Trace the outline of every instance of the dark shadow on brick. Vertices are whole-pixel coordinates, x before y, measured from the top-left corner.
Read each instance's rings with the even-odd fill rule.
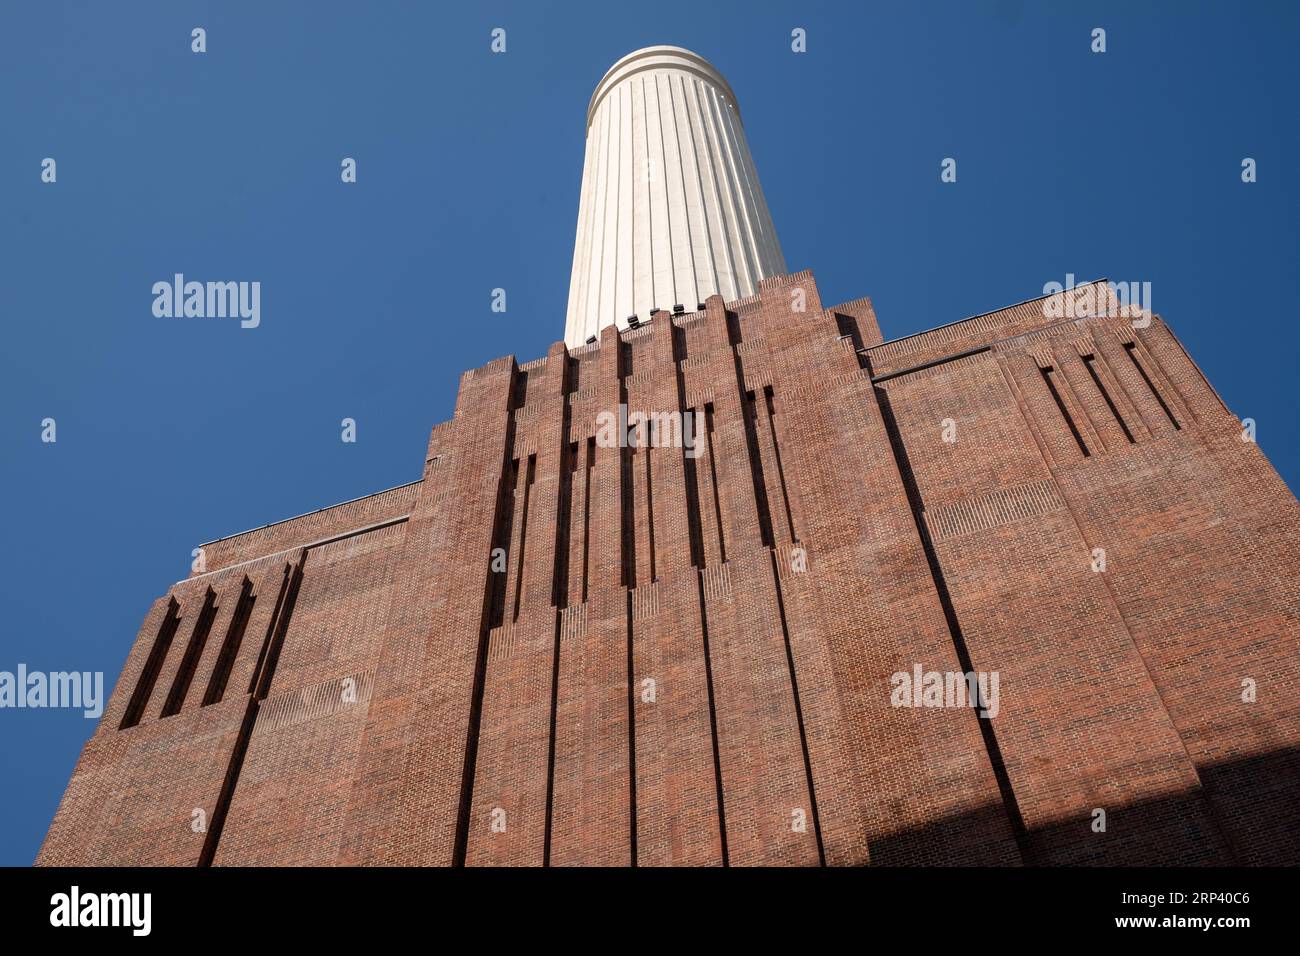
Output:
[[[1181,794],[1125,805],[1106,805],[1106,832],[1094,832],[1091,808],[1076,819],[1026,830],[1020,837],[1026,864],[1045,866],[1161,866],[1300,865],[1300,750],[1288,749],[1278,753],[1219,764],[1202,772],[1203,787]],[[992,805],[980,810],[904,831],[874,842],[869,848],[872,865],[896,866],[1000,864],[990,851],[981,849],[980,832],[996,832],[1006,814],[1001,806]]]

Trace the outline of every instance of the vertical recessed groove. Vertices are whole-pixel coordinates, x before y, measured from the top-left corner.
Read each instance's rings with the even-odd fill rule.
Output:
[[[960,666],[964,673],[973,673],[975,669],[924,515],[924,504],[887,392],[881,388],[874,388],[877,402],[895,461],[896,468],[903,485],[931,577]],[[992,722],[975,716],[1003,803],[1024,862],[1033,864],[1028,850],[1027,831]]]
[[[556,363],[560,377],[560,412],[558,449],[559,455],[557,500],[555,510],[550,605],[561,609],[568,604],[569,579],[571,574],[572,500],[576,445],[568,440],[571,433],[572,405],[569,398],[576,383],[574,379],[577,374],[576,364],[566,356],[562,361]]]
[[[627,378],[634,374],[633,355],[631,347],[616,339],[614,344],[617,349],[617,394],[620,407],[617,446],[613,450],[617,456],[618,470],[618,489],[620,560],[620,585],[630,588],[636,587],[637,564],[635,514],[635,470],[633,456],[635,449],[627,430],[628,422],[626,409],[628,400]]]
[[[474,658],[473,678],[459,786],[459,796],[451,865],[458,868],[465,865],[468,846],[470,820],[486,683],[489,639],[493,616],[492,595],[504,586],[497,581],[502,575],[493,571],[490,559],[480,595],[480,618]],[[497,491],[493,508],[491,537],[495,541],[501,540],[503,527],[509,524],[509,513],[513,508],[515,481],[507,480],[509,473],[517,477],[519,461],[509,457],[516,441],[514,416],[508,416],[498,467]]]
[[[699,478],[696,464],[700,448],[700,437],[696,430],[697,418],[694,408],[683,413],[683,436],[690,434],[690,444],[683,442],[683,457],[685,488],[685,499],[687,508],[688,528],[692,565],[697,568],[704,568],[706,561],[703,540],[701,508],[699,493]]]
[[[776,553],[773,549],[769,554],[779,617],[787,658],[787,663],[802,751],[806,780],[813,819],[820,865],[826,866],[825,854],[810,753],[800,697],[798,683],[781,582],[776,559]]]
[[[221,788],[218,794],[197,863],[197,867],[209,867],[213,863],[224,828],[224,824],[237,784],[259,709],[258,699],[249,697],[246,702],[245,711]]]
[[[621,574],[620,585],[630,588],[636,587],[635,513],[635,501],[633,449],[621,442],[617,449],[620,474],[620,506]]]
[[[556,733],[558,710],[558,685],[560,669],[561,642],[563,630],[563,617],[558,609],[555,615],[555,629],[551,681],[551,695],[549,719],[549,735],[547,767],[546,805],[543,856],[543,866],[550,866],[554,802],[555,764],[556,752]]]
[[[753,485],[762,543],[768,547],[775,547],[775,539],[772,524],[771,513],[757,437],[755,420],[757,416],[756,395],[752,390],[742,394],[742,412],[751,480]]]
[[[650,582],[657,581],[656,567],[654,523],[651,446],[646,446],[643,450],[645,461],[645,502],[647,521],[647,538]]]
[[[289,579],[281,612],[268,635],[268,640],[261,670],[255,677],[254,697],[259,700],[264,699],[268,694],[292,615],[301,584],[306,556],[305,553],[294,567]]]
[[[118,729],[125,729],[137,725],[145,710],[166,657],[180,623],[179,604],[172,596],[155,640]]]
[[[514,600],[512,612],[512,620],[517,620],[523,597],[526,543],[529,506],[532,486],[535,479],[536,455],[531,453],[528,457],[522,495],[518,549]]]
[[[210,630],[217,611],[215,591],[210,587],[206,591],[203,604],[185,651],[177,670],[167,698],[160,713],[160,717],[167,717],[178,713],[182,708],[199,661],[209,636]]]
[[[783,499],[791,541],[798,544],[799,539],[796,531],[790,501],[775,424],[775,411],[773,390],[771,386],[765,386],[763,390],[765,398],[767,415],[767,422],[770,433],[776,468]]]
[[[1138,358],[1135,342],[1123,343],[1126,352],[1149,390],[1158,403],[1175,430],[1181,430],[1181,426]]]
[[[593,436],[587,440],[584,488],[582,579],[581,601],[585,602],[588,598],[590,558],[592,486],[594,474],[595,440]]]
[[[570,569],[570,552],[573,535],[573,518],[575,510],[573,506],[574,482],[577,465],[577,443],[569,443],[563,446],[565,458],[560,470],[560,484],[556,523],[556,539],[551,604],[559,608],[567,607]]]
[[[489,576],[486,626],[489,630],[504,624],[506,602],[510,583],[509,556],[513,533],[515,505],[519,476],[519,459],[512,459],[506,468],[499,492],[500,501],[498,511],[495,516],[491,552],[489,556]],[[498,555],[504,555],[505,561],[499,564],[497,559]]]
[[[729,866],[724,790],[721,764],[717,714],[709,637],[705,595],[702,574],[696,573],[696,580],[708,697],[709,714],[715,777],[717,813],[723,866]]]
[[[635,700],[633,642],[633,605],[632,590],[626,591],[625,620],[627,686],[628,765],[629,785],[629,830],[631,867],[637,867],[638,848],[636,770]]]
[[[726,562],[726,549],[725,538],[720,501],[720,495],[716,463],[714,433],[714,412],[712,403],[705,403],[705,417],[707,449],[711,482],[714,501],[714,512],[721,564]]]
[[[251,580],[246,576],[242,583],[240,595],[205,693],[201,706],[207,706],[221,701],[250,618],[255,599]]]
[[[1095,385],[1105,402],[1114,418],[1121,428],[1129,443],[1134,443],[1134,437],[1101,379],[1095,366],[1096,358],[1092,354],[1081,357]]]
[[[251,695],[255,692],[266,658],[270,641],[283,608],[291,575],[292,565],[286,563],[282,572],[282,578],[276,601],[269,624],[260,649],[250,680],[247,693]]]
[[[260,703],[268,694],[301,582],[306,553],[291,568],[287,564],[276,606],[250,687],[250,694],[221,789],[216,802],[197,864],[200,868],[210,866],[215,858],[227,815],[230,808],[260,708]]]
[[[1040,367],[1040,373],[1055,403],[1084,457],[1090,457],[1090,453],[1052,378],[1054,368],[1050,367]]]

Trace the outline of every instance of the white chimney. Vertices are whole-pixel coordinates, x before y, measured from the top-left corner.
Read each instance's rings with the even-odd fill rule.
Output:
[[[581,346],[611,323],[626,329],[631,315],[646,323],[654,309],[692,311],[711,294],[719,293],[728,301],[756,294],[760,278],[786,273],[785,262],[747,144],[736,99],[726,80],[702,57],[679,47],[655,46],[635,51],[615,63],[597,86],[588,109],[585,159],[565,336],[569,348]]]

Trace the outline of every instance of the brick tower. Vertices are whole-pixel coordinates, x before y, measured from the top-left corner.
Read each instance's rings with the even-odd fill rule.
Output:
[[[757,276],[753,293],[640,316],[634,329],[612,311],[592,344],[555,343],[545,357],[521,364],[509,356],[462,375],[454,418],[433,428],[419,481],[203,545],[207,569],[169,587],[150,608],[96,733],[87,744],[39,855],[40,864],[295,865],[1135,864],[1300,862],[1300,645],[1297,640],[1300,511],[1294,498],[1159,317],[1122,309],[1102,282],[883,343],[868,299],[826,306],[807,272]],[[684,427],[622,430],[620,409]],[[990,678],[977,699],[952,700],[968,673]],[[909,698],[899,688],[925,674]]]

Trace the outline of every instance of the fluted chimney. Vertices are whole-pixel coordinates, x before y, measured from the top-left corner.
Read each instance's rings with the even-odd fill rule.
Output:
[[[633,315],[644,323],[654,309],[672,310],[675,305],[692,311],[711,294],[719,293],[729,301],[756,293],[760,278],[786,273],[786,266],[746,139],[736,98],[726,80],[704,58],[679,47],[655,46],[635,51],[616,62],[598,84],[588,108],[586,148],[565,338],[570,349],[585,344],[611,323],[626,329]]]

